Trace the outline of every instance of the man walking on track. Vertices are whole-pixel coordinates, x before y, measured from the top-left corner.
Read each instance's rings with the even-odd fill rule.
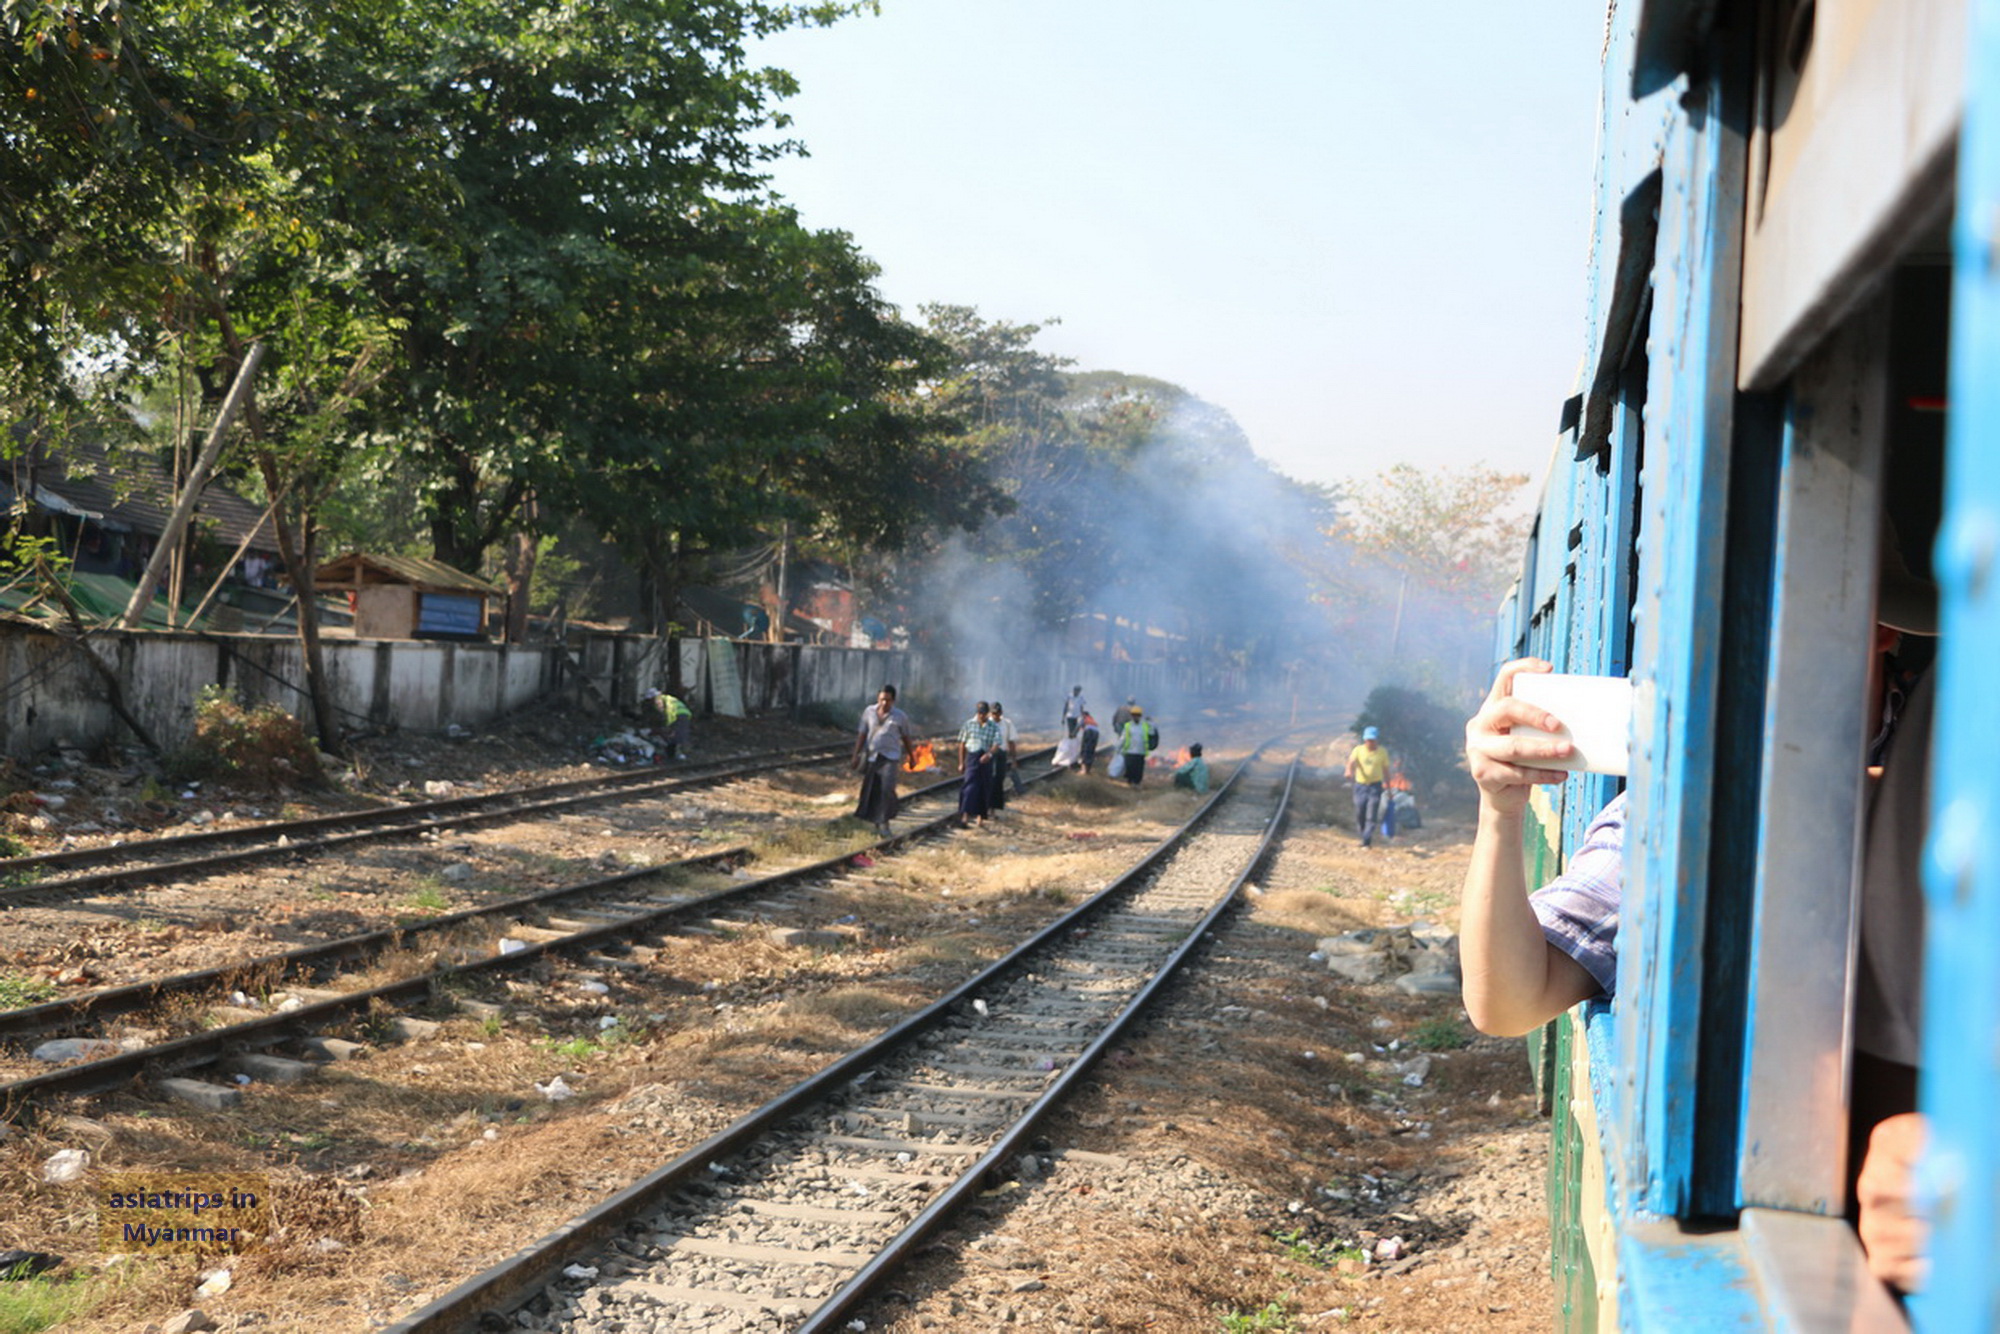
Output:
[[[984,822],[991,805],[994,772],[993,761],[1000,745],[1001,728],[991,717],[989,702],[979,701],[973,718],[965,723],[958,736],[962,780],[959,804],[960,827]]]
[[[907,748],[913,741],[909,720],[896,703],[896,686],[884,684],[874,705],[863,708],[851,766],[863,775],[855,817],[870,822],[879,836],[887,837],[900,806],[895,786]]]
[[[1354,784],[1354,797],[1357,825],[1362,847],[1372,846],[1372,839],[1382,819],[1382,809],[1389,766],[1389,752],[1379,744],[1379,729],[1373,726],[1363,728],[1361,744],[1351,751],[1346,763],[1345,774]]]

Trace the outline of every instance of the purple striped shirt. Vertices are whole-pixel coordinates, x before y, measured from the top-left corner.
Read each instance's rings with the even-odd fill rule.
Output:
[[[1621,792],[1594,817],[1581,844],[1560,875],[1530,896],[1530,903],[1549,942],[1579,963],[1597,981],[1607,999],[1616,993],[1616,943],[1622,887],[1623,849],[1625,830],[1625,795]]]

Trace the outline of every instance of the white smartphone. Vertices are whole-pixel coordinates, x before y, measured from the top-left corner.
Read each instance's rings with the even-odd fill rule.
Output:
[[[1633,690],[1629,678],[1524,672],[1512,678],[1512,695],[1547,710],[1563,723],[1563,730],[1553,733],[1523,726],[1512,729],[1515,736],[1540,737],[1571,741],[1573,750],[1569,758],[1537,762],[1542,767],[1625,776],[1628,772]]]

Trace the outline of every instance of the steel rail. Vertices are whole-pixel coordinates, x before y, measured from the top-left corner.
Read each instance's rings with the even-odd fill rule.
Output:
[[[309,833],[322,829],[338,829],[369,820],[391,821],[408,816],[443,815],[509,800],[573,792],[610,791],[680,778],[729,763],[714,759],[705,764],[681,766],[666,775],[647,768],[420,802],[410,802],[364,811],[338,813],[132,841],[121,844],[65,850],[0,859],[0,870],[12,873],[43,868],[80,866],[161,847],[178,850],[199,847],[218,847],[280,833]],[[765,753],[768,758],[804,757],[844,748],[824,745]]]
[[[668,1195],[707,1176],[709,1164],[744,1149],[946,1021],[975,994],[1022,967],[1046,947],[1100,913],[1144,881],[1221,807],[1256,757],[1252,756],[1185,821],[1120,877],[965,982],[869,1042],[845,1054],[755,1110],[521,1251],[463,1282],[388,1328],[386,1334],[429,1334],[470,1329],[511,1312],[554,1279],[566,1264],[610,1242],[631,1222],[654,1209]],[[1235,892],[1231,892],[1203,921],[1208,923]],[[1268,832],[1257,856],[1261,860],[1271,840]],[[1186,941],[1174,957],[1184,957]]]
[[[548,940],[526,944],[521,950],[466,962],[445,964],[417,976],[126,1052],[104,1056],[0,1085],[0,1124],[18,1120],[23,1109],[54,1095],[98,1092],[121,1087],[147,1074],[169,1074],[214,1063],[239,1050],[255,1050],[309,1034],[313,1029],[380,1005],[405,1005],[427,998],[441,982],[519,968],[552,953],[604,945],[755,895],[840,872],[860,850],[889,847],[956,828],[956,810],[937,816],[903,832],[818,861]],[[589,886],[602,888],[662,874],[666,868],[648,867],[620,873]],[[957,783],[948,779],[911,795],[927,795]],[[1041,783],[1066,771],[1050,770],[1023,781]]]
[[[158,862],[0,888],[0,905],[13,905],[51,894],[66,897],[232,867],[273,857],[317,854],[363,842],[409,837],[431,829],[475,827],[602,801],[627,800],[655,793],[697,789],[784,766],[814,756],[837,757],[843,747],[826,747],[787,753],[753,763],[701,774],[648,775],[648,780],[490,809],[439,813],[439,808],[469,803],[487,806],[540,789],[513,789],[508,793],[414,805],[344,816],[320,816],[297,822],[270,822],[245,829],[168,838],[81,852],[113,854],[107,861],[150,849],[180,852],[196,840],[286,837],[299,827],[334,828],[343,823],[364,822],[371,827],[293,842],[276,843],[176,861]],[[26,859],[0,862],[0,873],[16,874]]]
[[[573,884],[551,888],[460,911],[216,967],[123,985],[0,1012],[0,1037],[55,1036],[74,1025],[141,1010],[169,996],[235,985],[245,978],[267,974],[280,981],[305,976],[326,965],[364,959],[432,933],[449,930],[483,918],[501,917],[613,889],[634,881],[712,865],[740,863],[753,856],[749,847],[740,845]],[[911,790],[907,798],[917,800],[958,784],[954,777]],[[894,843],[896,836],[863,846],[880,847]]]
[[[1226,911],[1234,904],[1243,885],[1265,862],[1286,821],[1299,760],[1295,757],[1288,767],[1278,805],[1255,852],[1222,895],[1127,1004],[978,1160],[944,1190],[874,1257],[815,1310],[792,1334],[821,1334],[873,1294],[878,1286],[1017,1152],[1042,1123],[1176,975]]]

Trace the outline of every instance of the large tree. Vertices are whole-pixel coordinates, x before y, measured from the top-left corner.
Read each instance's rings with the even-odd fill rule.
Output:
[[[715,346],[731,305],[755,304],[760,294],[728,285],[748,230],[796,225],[755,204],[762,163],[789,147],[766,134],[783,120],[771,104],[794,87],[783,72],[750,67],[746,44],[791,23],[832,19],[838,6],[795,7],[742,0],[614,0],[583,6],[484,1],[448,5],[391,55],[398,114],[438,145],[427,164],[448,204],[399,235],[374,229],[373,248],[358,259],[370,293],[395,324],[404,354],[393,406],[402,450],[425,479],[424,497],[437,557],[468,569],[514,524],[528,495],[564,485],[593,448],[644,433],[663,404],[724,420],[741,405],[701,401],[738,385],[688,354],[743,352]],[[658,447],[684,444],[655,434]]]
[[[1329,530],[1353,556],[1339,601],[1356,643],[1373,645],[1379,662],[1403,679],[1447,691],[1470,689],[1484,681],[1491,654],[1491,628],[1498,601],[1517,572],[1520,548],[1528,526],[1525,476],[1504,474],[1484,464],[1426,468],[1400,463],[1374,477],[1345,484],[1339,517]]]
[[[932,528],[975,525],[1000,501],[971,458],[952,444],[949,423],[940,423],[918,400],[926,377],[942,372],[948,350],[898,318],[871,287],[876,271],[844,234],[802,230],[789,210],[735,205],[714,221],[706,266],[687,272],[678,328],[617,370],[619,412],[573,424],[568,435],[580,445],[561,485],[564,504],[598,523],[643,578],[646,622],[656,626],[666,619],[691,564],[710,552],[747,545],[788,527],[807,545],[842,551],[893,551]]]

